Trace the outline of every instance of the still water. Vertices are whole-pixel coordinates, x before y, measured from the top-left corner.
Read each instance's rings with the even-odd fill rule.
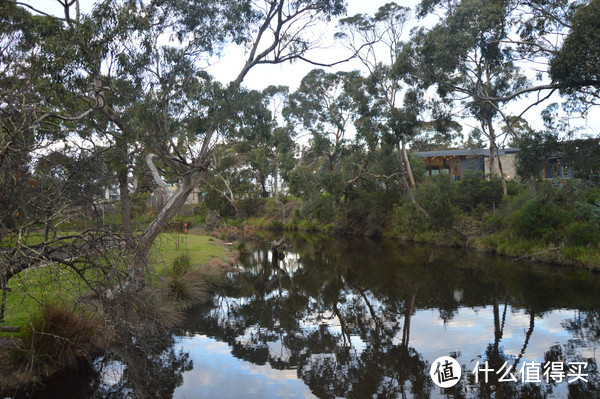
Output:
[[[186,326],[166,342],[161,350],[143,360],[146,381],[135,380],[137,372],[116,360],[103,362],[102,370],[87,387],[88,397],[127,397],[143,391],[142,396],[185,398],[533,398],[600,398],[600,379],[596,370],[600,337],[600,276],[581,271],[540,265],[456,249],[406,244],[395,241],[333,240],[315,236],[291,237],[285,254],[275,257],[265,244],[243,258],[237,270],[227,275],[227,283],[215,294],[212,305],[192,310]],[[435,374],[434,378],[449,377],[458,381],[452,388],[439,388],[430,375],[431,368],[442,355],[457,359],[461,372]],[[479,374],[472,372],[479,363]]]

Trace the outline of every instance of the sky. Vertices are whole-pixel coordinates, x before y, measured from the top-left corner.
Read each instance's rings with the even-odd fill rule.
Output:
[[[287,85],[292,90],[296,89],[305,75],[312,70],[319,67],[303,62],[296,62],[292,64],[288,63],[276,65],[260,65],[252,69],[244,82],[245,87],[258,90],[270,85]],[[337,25],[337,19],[333,19],[330,23],[317,27],[328,33],[324,43],[324,47],[320,50],[311,52],[307,58],[319,62],[332,62],[348,58],[352,54],[349,50],[342,47],[340,43],[336,43],[333,38]],[[219,81],[228,82],[234,79],[244,62],[244,50],[236,46],[231,46],[218,63],[208,69]],[[379,8],[391,0],[349,0],[347,6],[347,16],[352,16],[360,13],[373,15]],[[322,68],[328,71],[334,72],[342,70],[349,71],[357,69],[366,72],[365,68],[358,60],[354,59],[331,68]],[[411,8],[414,17],[414,7],[420,2],[416,0],[407,0],[399,2],[402,6]],[[412,18],[404,29],[404,38],[408,39],[410,29],[415,26],[417,21]]]
[[[291,91],[297,88],[304,76],[313,69],[318,67],[304,62],[295,62],[276,65],[258,65],[253,68],[246,77],[243,83],[247,88],[260,90],[270,85],[281,85],[288,86]],[[245,58],[245,50],[237,45],[228,45],[219,56],[211,58],[211,65],[207,68],[208,72],[221,82],[225,84],[235,79],[244,64]],[[333,19],[328,23],[315,27],[325,33],[322,48],[309,53],[307,58],[319,62],[329,62],[346,59],[350,54],[349,50],[344,48],[333,40],[333,35],[336,29],[337,19]],[[351,16],[358,13],[373,14],[381,6],[391,0],[347,0],[347,15]],[[417,21],[414,17],[414,12],[419,0],[405,0],[397,3],[412,10],[411,18],[407,23],[403,32],[405,41],[409,38],[409,33],[412,28],[418,25],[432,26],[436,21],[433,16]],[[600,112],[590,112],[585,119],[577,118],[572,121],[572,126],[580,126],[586,132],[598,134],[600,130]],[[543,124],[540,113],[549,103],[562,101],[558,95],[554,95],[549,101],[528,111],[524,117],[534,129],[543,129]],[[62,15],[62,11],[56,0],[21,0],[35,7],[57,15]],[[366,73],[364,66],[356,59],[325,70],[333,72],[343,70],[348,71],[357,69]],[[519,114],[534,97],[513,102],[508,107],[511,114]],[[83,14],[89,12],[94,4],[94,0],[79,0]],[[463,129],[463,134],[467,134],[476,123],[474,120],[462,119]]]

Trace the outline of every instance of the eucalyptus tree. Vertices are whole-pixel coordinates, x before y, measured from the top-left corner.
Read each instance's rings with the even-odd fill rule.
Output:
[[[403,87],[402,77],[394,73],[392,67],[396,63],[402,43],[401,39],[403,32],[404,26],[410,15],[410,9],[394,3],[388,3],[383,6],[372,16],[360,14],[340,20],[339,31],[336,35],[339,39],[343,39],[347,46],[357,53],[357,57],[369,71],[373,94],[379,98],[379,104],[375,105],[385,109],[390,122],[388,127],[397,139],[398,149],[401,154],[401,166],[406,164],[406,172],[411,186],[415,187],[414,179],[404,144],[411,139],[414,133],[412,128],[407,126],[401,126],[397,123],[399,115],[403,113],[400,106]]]
[[[344,41],[349,48],[355,53],[369,72],[368,80],[371,94],[374,100],[371,106],[377,109],[382,110],[386,128],[380,134],[387,134],[394,138],[400,161],[400,179],[411,201],[419,211],[427,215],[426,211],[418,204],[411,190],[416,186],[405,144],[416,135],[419,123],[417,117],[423,110],[422,102],[410,101],[416,95],[414,90],[405,93],[407,87],[411,82],[407,70],[396,67],[404,56],[402,37],[404,26],[410,15],[410,10],[395,3],[389,3],[379,8],[373,16],[360,14],[343,19],[339,22],[339,31],[335,36]],[[407,100],[402,101],[403,94],[408,95]]]
[[[176,1],[154,0],[149,2],[133,1],[100,1],[89,16],[80,13],[76,2],[64,2],[66,17],[31,17],[41,34],[50,35],[43,44],[50,49],[41,55],[53,60],[47,81],[57,86],[57,91],[40,93],[43,101],[55,100],[56,106],[43,108],[32,121],[36,127],[44,122],[59,120],[67,121],[77,126],[85,117],[105,118],[118,128],[120,134],[113,144],[121,147],[124,163],[130,157],[133,142],[144,143],[147,164],[157,185],[165,188],[171,195],[150,225],[133,240],[131,257],[127,261],[128,284],[136,288],[144,284],[144,272],[152,244],[159,233],[179,210],[194,187],[198,185],[208,170],[212,150],[218,139],[227,133],[228,123],[236,115],[233,98],[250,70],[261,64],[275,64],[307,58],[307,52],[316,45],[308,28],[320,20],[326,20],[344,12],[344,3],[338,0],[293,1],[289,0],[254,2],[244,0],[216,1]],[[224,46],[232,43],[246,47],[246,58],[238,73],[228,85],[222,86],[213,81],[203,70],[202,61],[218,53]],[[175,176],[179,187],[173,192],[165,177]],[[12,2],[2,1],[2,7],[24,12]],[[32,38],[23,27],[23,44]],[[158,158],[165,173],[160,173],[155,162]],[[71,7],[76,7],[76,13],[70,13]]]
[[[515,62],[516,52],[502,44],[509,38],[510,31],[509,26],[510,3],[500,1],[473,2],[469,0],[452,2],[446,6],[432,2],[422,2],[420,11],[422,16],[443,8],[445,13],[438,24],[428,31],[422,27],[413,38],[420,52],[420,66],[423,72],[424,84],[437,84],[439,94],[452,98],[463,106],[467,115],[475,118],[479,124],[479,130],[489,141],[489,168],[491,173],[502,174],[502,167],[498,154],[498,137],[494,122],[501,112],[502,103],[490,98],[503,96],[525,87],[526,79]],[[506,184],[502,175],[505,192]]]
[[[0,41],[2,48],[0,52],[0,107],[0,239],[3,248],[0,252],[0,288],[3,292],[0,319],[3,319],[8,280],[21,272],[55,257],[64,260],[66,251],[79,251],[81,247],[74,244],[76,237],[64,238],[49,234],[55,226],[77,215],[79,209],[90,210],[100,189],[104,173],[102,153],[72,140],[70,136],[78,122],[92,113],[87,104],[67,95],[74,79],[62,80],[63,72],[73,70],[73,64],[67,60],[72,54],[67,48],[63,57],[57,50],[67,34],[66,22],[47,16],[37,16],[11,2],[0,2]],[[77,235],[91,237],[88,231]]]
[[[574,78],[560,78],[561,63],[559,54],[569,52],[569,40],[563,40],[572,32],[574,13],[584,3],[557,1],[540,2],[527,0],[479,2],[468,0],[446,2],[423,0],[418,8],[421,17],[431,14],[441,15],[439,22],[431,29],[420,28],[412,37],[417,51],[414,56],[421,71],[421,78],[424,85],[435,84],[442,95],[455,100],[463,106],[467,114],[475,118],[479,124],[479,131],[489,140],[490,154],[490,171],[501,174],[505,193],[506,185],[498,155],[499,141],[502,135],[496,126],[496,121],[501,119],[507,127],[505,132],[515,137],[518,131],[512,127],[534,106],[543,103],[558,89],[594,92],[598,82],[581,76]],[[519,112],[513,116],[509,112],[511,102],[523,99]],[[523,100],[530,93],[536,95],[531,100]]]
[[[286,86],[269,86],[263,90],[263,96],[267,97],[271,114],[271,134],[269,144],[271,150],[269,157],[273,165],[273,185],[274,195],[277,200],[280,191],[283,191],[283,184],[287,179],[289,173],[295,165],[295,157],[297,147],[295,141],[296,132],[292,127],[286,123],[283,114],[285,108],[289,102],[289,88]],[[278,186],[281,180],[282,186]]]
[[[245,102],[249,107],[244,113],[244,119],[252,115],[252,121],[248,124],[246,129],[240,129],[236,134],[231,136],[231,140],[235,145],[237,153],[243,157],[255,174],[257,182],[260,186],[263,198],[268,195],[267,185],[270,176],[272,180],[274,194],[277,198],[279,177],[280,172],[287,173],[293,166],[293,160],[295,145],[293,138],[294,131],[284,124],[282,118],[282,112],[288,99],[288,88],[284,86],[269,86],[261,92],[255,91],[249,93]]]
[[[344,86],[353,73],[344,72],[328,73],[321,69],[314,69],[303,78],[297,91],[291,94],[286,112],[288,120],[296,126],[300,125],[312,135],[312,149],[316,157],[325,157],[327,166],[330,171],[334,171],[336,165],[339,161],[344,146],[348,140],[349,129],[352,124],[353,112],[352,98],[344,90]]]
[[[267,179],[275,170],[272,156],[273,120],[269,107],[270,98],[257,90],[241,90],[230,100],[235,101],[235,108],[239,111],[228,121],[226,131],[228,132],[224,142],[218,145],[213,152],[209,175],[212,179],[212,184],[205,177],[204,179],[212,188],[218,192],[238,211],[237,198],[253,196],[259,192],[253,187],[260,186],[260,194],[265,197],[267,190]]]
[[[582,105],[581,111],[586,112],[593,106],[599,104],[600,92],[600,1],[593,0],[577,9],[569,21],[571,29],[561,47],[551,60],[550,74],[554,82],[561,85],[561,92],[572,97]]]
[[[143,271],[151,245],[158,234],[182,205],[193,188],[199,183],[209,167],[211,150],[218,137],[227,134],[227,124],[238,112],[231,100],[239,90],[242,82],[250,70],[260,64],[275,64],[302,58],[313,45],[304,23],[328,18],[345,11],[341,1],[290,1],[280,0],[257,4],[244,1],[218,2],[152,2],[147,5],[140,4],[135,12],[145,21],[150,14],[159,22],[167,23],[166,27],[174,33],[184,47],[156,46],[161,36],[144,33],[141,51],[128,59],[128,65],[137,67],[138,72],[150,67],[150,73],[145,74],[146,84],[154,90],[145,95],[143,103],[153,105],[153,116],[143,112],[144,118],[155,117],[155,129],[144,137],[149,149],[147,161],[158,185],[168,186],[156,169],[152,158],[157,158],[180,177],[179,186],[168,199],[164,207],[136,241],[136,248],[128,270],[133,283],[143,281]],[[198,73],[197,59],[210,53],[226,41],[247,45],[247,58],[236,77],[226,87],[218,88]],[[103,111],[117,126],[123,120],[106,105]],[[166,17],[163,10],[170,11]]]
[[[304,77],[297,91],[290,95],[289,103],[284,112],[289,124],[299,127],[310,134],[309,148],[301,155],[299,169],[295,171],[295,175],[303,171],[314,174],[318,181],[320,188],[332,196],[337,204],[343,195],[348,192],[348,187],[361,177],[368,164],[368,156],[358,171],[348,162],[351,155],[362,151],[362,146],[351,144],[364,140],[370,149],[377,145],[378,138],[372,134],[365,118],[361,122],[361,107],[366,100],[364,80],[357,71],[347,72],[328,73],[320,69],[315,69]],[[301,180],[313,180],[308,175]],[[364,155],[370,151],[363,151]]]

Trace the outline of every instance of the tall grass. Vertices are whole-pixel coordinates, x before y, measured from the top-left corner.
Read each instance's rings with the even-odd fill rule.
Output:
[[[20,348],[14,352],[15,360],[27,363],[32,370],[48,373],[54,369],[75,368],[91,364],[92,360],[104,347],[110,338],[100,319],[88,314],[79,314],[71,308],[61,305],[47,303],[42,306],[40,314],[33,318],[31,322],[22,332]]]

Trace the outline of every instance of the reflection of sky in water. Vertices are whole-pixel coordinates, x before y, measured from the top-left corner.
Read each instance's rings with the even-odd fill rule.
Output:
[[[470,376],[477,361],[483,366],[487,349],[494,344],[494,308],[491,304],[492,298],[509,298],[509,306],[499,303],[497,317],[503,328],[498,350],[511,365],[520,358],[514,373],[520,379],[519,370],[525,362],[544,362],[545,353],[559,346],[567,363],[589,358],[597,361],[596,340],[585,344],[566,329],[568,321],[579,318],[579,310],[555,308],[559,306],[577,308],[580,300],[589,310],[598,286],[589,287],[575,300],[568,295],[549,297],[554,287],[578,287],[582,280],[571,281],[543,272],[504,265],[500,268],[448,269],[446,261],[431,265],[431,255],[426,267],[419,266],[420,258],[401,264],[403,274],[397,272],[397,265],[389,263],[387,253],[377,245],[365,248],[346,244],[340,248],[326,252],[341,254],[338,258],[303,256],[286,252],[285,261],[278,263],[284,272],[272,267],[272,254],[262,249],[251,255],[251,262],[228,276],[234,288],[240,277],[242,291],[233,290],[233,297],[220,296],[206,315],[198,315],[200,324],[190,329],[201,334],[180,338],[179,347],[189,353],[195,368],[183,374],[184,383],[175,392],[176,398],[238,398],[313,397],[310,387],[331,394],[350,389],[355,397],[361,390],[351,385],[365,384],[375,396],[402,383],[408,398],[425,366],[428,371],[435,358],[454,355]],[[415,306],[410,319],[409,351],[402,349],[405,308]],[[549,398],[567,398],[569,385],[565,382],[553,387]],[[478,389],[469,385],[464,374],[461,383],[467,398],[475,397]],[[432,384],[430,398],[447,398],[447,394]],[[540,297],[554,299],[545,306],[530,300]],[[538,308],[532,332],[529,308]],[[449,255],[449,260],[460,265],[463,254]],[[232,350],[239,356],[266,365],[260,365],[234,357]],[[229,343],[220,342],[203,334],[213,334]],[[251,284],[256,290],[254,294],[248,294]],[[365,271],[365,258],[369,263],[369,272]],[[274,369],[269,364],[289,369]],[[411,253],[398,251],[402,257]],[[424,256],[419,251],[414,257]],[[593,334],[594,326],[587,332]]]
[[[235,358],[231,353],[231,348],[226,344],[201,335],[181,339],[180,345],[184,351],[189,351],[194,363],[194,369],[184,374],[184,383],[175,392],[175,398],[229,398],[314,397],[304,382],[298,379],[296,370],[276,370],[267,365],[258,365]],[[494,322],[492,306],[473,308],[460,308],[452,319],[445,323],[440,319],[438,310],[418,310],[412,315],[409,346],[416,349],[430,365],[436,357],[459,353],[458,361],[470,372],[484,353],[488,345],[494,342]],[[544,353],[555,344],[565,345],[572,336],[562,325],[565,320],[577,317],[577,312],[573,310],[556,310],[535,318],[535,326],[522,359],[517,367],[517,371],[525,361],[544,362]],[[517,356],[521,353],[530,323],[530,316],[523,310],[515,310],[508,306],[500,348],[508,355]],[[291,355],[280,341],[268,343],[270,357],[285,360]],[[359,336],[351,335],[352,350],[359,354],[368,346]],[[568,384],[562,383],[553,389],[552,398],[567,397]],[[329,331],[334,334],[341,334],[339,321],[332,317],[326,321]],[[593,357],[598,361],[595,348],[579,348],[577,353],[585,357]],[[447,397],[435,386],[430,394],[432,398]],[[393,344],[400,344],[402,331],[393,340]],[[315,327],[307,323],[304,328],[310,329]],[[504,305],[500,305],[500,317],[504,309]]]
[[[309,398],[314,397],[307,386],[296,377],[296,370],[276,370],[267,365],[262,366],[243,361],[232,356],[228,345],[201,335],[197,335],[189,338],[182,338],[178,346],[190,352],[190,357],[194,364],[193,370],[184,373],[184,383],[175,390],[174,398],[269,398],[273,397],[288,398]]]

